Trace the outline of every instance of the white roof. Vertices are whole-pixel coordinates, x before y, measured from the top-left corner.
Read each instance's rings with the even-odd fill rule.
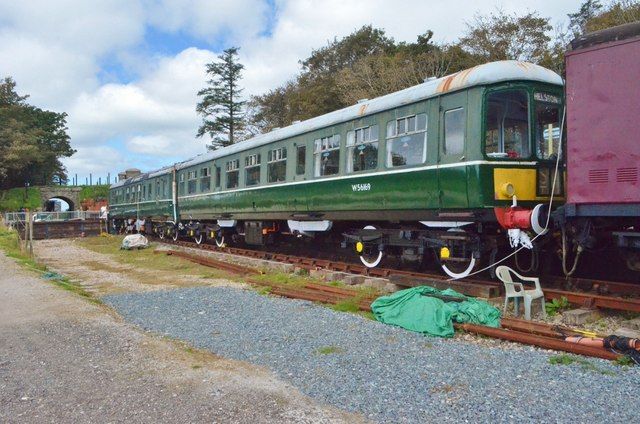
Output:
[[[263,134],[230,146],[202,154],[175,165],[177,169],[181,169],[243,151],[326,127],[366,116],[440,95],[447,92],[451,92],[475,86],[493,84],[506,81],[534,81],[558,85],[564,84],[562,78],[554,72],[541,66],[526,62],[514,61],[499,61],[476,66],[438,79],[433,79],[409,88],[370,100],[363,101],[354,105]],[[156,171],[152,175],[165,173]],[[114,186],[121,185],[119,181]]]

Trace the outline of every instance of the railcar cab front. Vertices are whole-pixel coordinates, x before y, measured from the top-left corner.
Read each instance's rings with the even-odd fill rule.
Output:
[[[563,115],[563,102],[562,87],[535,83],[515,83],[489,88],[485,91],[483,106],[483,155],[488,164],[488,177],[494,183],[485,185],[493,192],[485,192],[485,197],[492,200],[487,205],[493,204],[498,221],[504,229],[513,229],[532,230],[540,234],[547,225],[546,213],[542,216],[534,215],[534,210],[538,205],[546,205],[549,201],[553,185],[555,202],[562,200],[564,189],[564,162],[561,156],[561,130]],[[556,167],[558,171],[558,177],[554,179]],[[520,208],[511,207],[517,202]],[[539,206],[538,213],[543,209]]]

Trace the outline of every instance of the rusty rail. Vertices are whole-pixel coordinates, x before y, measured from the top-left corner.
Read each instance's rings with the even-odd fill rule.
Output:
[[[551,283],[557,287],[572,287],[587,291],[593,290],[599,294],[605,295],[608,294],[614,294],[626,296],[638,296],[640,292],[640,285],[632,283],[610,281],[590,279],[578,277],[567,277],[545,276],[545,282]]]
[[[552,289],[545,289],[542,290],[544,291],[545,298],[552,299],[565,297],[569,303],[589,308],[594,307],[611,309],[623,311],[640,312],[640,299],[633,299],[592,294]]]
[[[206,250],[217,251],[267,260],[271,260],[289,263],[309,270],[321,268],[368,276],[377,276],[389,278],[396,284],[408,287],[422,284],[426,284],[442,288],[451,287],[470,296],[487,298],[499,296],[502,290],[502,284],[498,282],[478,279],[470,279],[451,281],[440,275],[429,274],[381,268],[367,268],[362,265],[276,253],[231,247],[219,248],[213,245],[203,244],[199,246]],[[585,307],[597,307],[623,311],[640,312],[640,298],[626,298],[590,293],[585,293],[563,290],[544,286],[545,297],[551,299],[565,297],[572,304]],[[640,286],[629,283],[610,282],[594,280],[593,285],[613,292],[617,290],[625,294],[640,295]],[[557,285],[567,281],[559,277],[545,277],[545,280]],[[579,285],[586,285],[589,280],[577,278],[569,279],[569,283]],[[173,243],[186,247],[198,247],[194,242],[179,241]]]
[[[251,274],[261,274],[260,271],[253,268],[230,263],[209,258],[205,258],[198,255],[193,255],[183,252],[175,250],[168,250],[165,255],[180,257],[201,265],[224,270],[232,273],[244,275]]]
[[[495,328],[471,324],[453,324],[456,329],[500,339],[554,350],[611,360],[618,359],[621,355],[602,348],[591,347],[568,342],[562,339],[563,334],[549,325],[514,319],[505,318],[501,322],[502,328]],[[325,292],[316,288],[309,289],[279,287],[272,289],[271,293],[285,297],[334,304],[344,300],[342,296],[336,293]],[[370,302],[362,300],[358,303],[359,309],[371,311]],[[564,334],[580,334],[569,329],[564,329]]]
[[[469,332],[509,341],[555,350],[562,351],[588,356],[611,360],[616,360],[622,355],[600,348],[592,347],[568,342],[560,339],[534,334],[500,328],[495,328],[471,324],[453,324],[457,328]]]

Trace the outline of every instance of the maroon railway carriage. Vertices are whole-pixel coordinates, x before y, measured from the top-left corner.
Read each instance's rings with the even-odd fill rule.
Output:
[[[567,202],[564,208],[563,231],[575,251],[598,249],[607,244],[617,246],[630,269],[640,272],[640,117],[640,21],[589,34],[572,41],[570,50],[566,54],[567,154]],[[565,246],[565,260],[569,248]]]

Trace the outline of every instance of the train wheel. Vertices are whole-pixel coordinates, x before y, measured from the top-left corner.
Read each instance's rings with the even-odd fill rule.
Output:
[[[214,239],[215,242],[217,247],[221,248],[225,246],[225,239],[223,234],[219,231],[220,232],[216,232]]]
[[[178,226],[175,226],[175,224],[172,233],[172,239],[175,243],[178,240],[179,236],[179,231]]]
[[[204,235],[202,232],[197,235],[193,237],[195,242],[197,245],[201,245],[204,239]]]
[[[157,233],[160,240],[164,240],[165,238],[165,228],[163,227],[159,227],[159,231]]]
[[[466,261],[455,264],[452,262],[441,263],[441,268],[446,274],[454,279],[459,279],[464,278],[471,274],[476,264],[476,260],[473,256],[469,256],[471,257]]]
[[[473,255],[473,251],[465,248],[464,244],[462,245],[455,245],[443,248],[446,249],[446,257],[441,249],[440,256],[439,254],[441,268],[447,275],[454,279],[459,279],[464,278],[471,274],[476,265],[476,259]],[[455,228],[448,230],[448,232],[459,233],[465,233],[465,231],[460,229]]]
[[[366,267],[371,268],[378,266],[381,261],[383,257],[383,252],[379,250],[374,246],[368,245],[370,246],[364,245],[360,241],[361,245],[359,255],[360,260]],[[373,226],[369,225],[364,227],[365,230],[373,230],[377,229]],[[358,250],[359,246],[356,246],[357,251]]]

